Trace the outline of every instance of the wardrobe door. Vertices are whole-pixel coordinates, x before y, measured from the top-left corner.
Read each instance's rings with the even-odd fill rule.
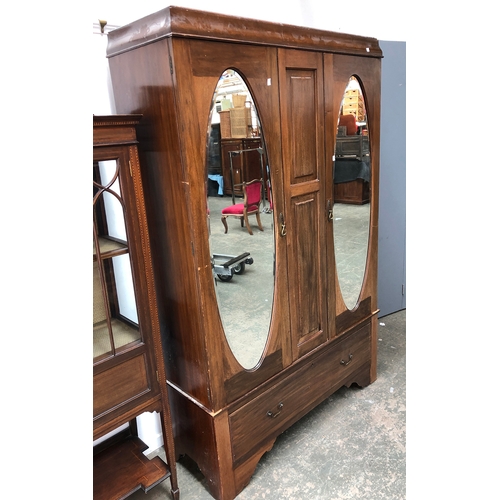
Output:
[[[181,82],[176,86],[177,116],[179,123],[178,135],[183,146],[185,176],[192,218],[189,225],[193,236],[193,258],[196,264],[202,314],[199,331],[190,330],[190,335],[197,336],[204,344],[209,367],[211,409],[218,409],[239,397],[277,373],[290,363],[288,296],[285,241],[278,236],[276,211],[264,215],[273,222],[252,235],[236,220],[229,220],[230,228],[225,234],[216,205],[217,200],[208,200],[205,190],[207,175],[206,163],[207,131],[217,108],[218,84],[226,78],[230,81],[237,77],[246,87],[242,93],[252,102],[260,124],[262,145],[266,152],[264,170],[269,170],[273,207],[283,207],[280,129],[278,112],[279,106],[277,58],[275,48],[199,40],[173,39],[170,50],[172,60],[178,62],[174,66],[174,81]],[[242,276],[235,276],[229,284],[214,276],[211,264],[219,253],[237,256],[248,250],[253,258],[253,246],[266,237],[266,255],[249,265]],[[266,307],[266,325],[260,324],[250,332],[250,328],[262,314],[257,314],[257,300],[236,300],[248,293],[252,275],[267,282],[254,287],[256,297],[262,298],[262,290],[271,288],[272,292]],[[260,354],[247,363],[247,352],[258,350]],[[246,158],[243,154],[239,167],[244,171]],[[246,338],[241,332],[242,327],[249,328]],[[259,271],[265,259],[266,272]],[[228,196],[225,206],[231,205],[232,201]],[[236,291],[238,286],[242,287],[242,292]],[[257,337],[259,349],[255,349]],[[238,139],[241,148],[241,141],[249,138]]]
[[[327,128],[327,154],[336,158],[333,178],[336,183],[341,172],[338,168],[339,158],[345,163],[351,160],[339,157],[339,150],[335,143],[339,142],[337,125],[348,104],[348,97],[354,93],[363,97],[364,119],[356,118],[362,140],[360,144],[362,160],[369,168],[369,175],[366,182],[369,194],[368,201],[362,205],[350,204],[335,198],[335,192],[331,185],[329,195],[334,197],[333,219],[334,251],[330,246],[328,252],[328,262],[330,266],[335,262],[335,291],[331,282],[330,296],[335,296],[335,301],[329,300],[329,313],[335,311],[335,336],[342,335],[361,322],[371,318],[372,328],[371,381],[376,379],[377,325],[377,271],[379,148],[380,136],[380,58],[342,55],[335,54],[331,59],[325,58],[326,81],[331,81],[331,86],[326,88],[328,102],[332,102],[332,113],[334,126],[331,131],[330,119]],[[335,225],[348,223],[346,208],[352,216],[358,211],[363,213],[363,223],[368,228],[359,233],[360,220],[351,218],[352,229],[349,233],[337,231]],[[345,271],[341,267],[356,270],[351,260],[356,250],[360,255],[358,267],[361,271],[354,281],[352,274],[346,278]],[[349,296],[349,287],[356,280],[353,300]]]
[[[279,49],[280,104],[281,108],[283,173],[285,200],[285,213],[279,214],[282,238],[286,238],[288,261],[288,274],[290,282],[290,314],[292,338],[292,353],[295,360],[327,340],[324,273],[325,251],[324,241],[325,231],[324,174],[325,170],[324,141],[323,65],[322,54],[308,51]]]

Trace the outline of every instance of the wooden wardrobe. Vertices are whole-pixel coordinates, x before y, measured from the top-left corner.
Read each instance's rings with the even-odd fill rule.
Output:
[[[277,436],[343,385],[365,386],[376,380],[377,322],[377,241],[381,49],[375,39],[240,18],[171,6],[109,33],[107,50],[117,113],[142,113],[138,136],[159,313],[177,454],[188,454],[199,466],[215,499],[232,500],[248,483],[261,456],[272,447]],[[251,370],[240,365],[227,340],[217,300],[207,224],[207,139],[208,119],[217,82],[226,69],[233,69],[243,76],[259,113],[272,187],[274,255],[274,291],[268,337],[259,362]],[[337,122],[346,85],[353,75],[361,82],[368,116],[371,164],[368,247],[363,280],[355,307],[347,308],[339,285],[334,233],[334,165]]]

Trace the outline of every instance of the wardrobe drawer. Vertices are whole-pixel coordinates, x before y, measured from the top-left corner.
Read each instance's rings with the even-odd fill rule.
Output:
[[[268,440],[274,438],[336,390],[342,386],[352,374],[370,359],[370,323],[336,343],[327,345],[298,368],[292,370],[288,376],[277,384],[236,410],[229,416],[234,464],[243,460]]]

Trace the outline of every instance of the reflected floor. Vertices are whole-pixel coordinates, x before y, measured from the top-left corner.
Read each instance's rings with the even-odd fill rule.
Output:
[[[343,297],[347,306],[351,309],[356,305],[365,271],[370,218],[370,204],[356,205],[337,203],[334,206],[334,235],[335,255],[337,266],[337,271]]]
[[[274,274],[273,215],[265,210],[260,214],[264,231],[259,231],[255,216],[248,217],[254,235],[249,234],[245,226],[241,227],[239,219],[232,217],[227,217],[228,231],[226,235],[221,220],[221,210],[232,203],[231,197],[209,197],[210,216],[211,248],[212,254],[239,255],[244,252],[249,252],[254,261],[252,265],[247,265],[243,274],[234,276],[230,282],[221,282],[218,278],[214,278],[224,325],[231,348],[242,365],[246,368],[252,368],[257,364],[264,348],[268,332],[274,289]],[[336,256],[337,268],[342,285],[342,292],[346,303],[352,307],[356,304],[364,274],[366,259],[366,248],[369,226],[370,204],[361,205],[335,204],[334,213]],[[270,209],[267,201],[265,209]],[[237,198],[237,203],[242,200]]]
[[[223,282],[214,277],[223,322],[231,348],[242,365],[246,368],[252,368],[257,364],[263,351],[267,337],[273,299],[274,283],[274,275],[273,214],[263,211],[260,216],[264,231],[259,230],[255,216],[248,217],[254,235],[249,234],[245,226],[241,227],[239,219],[232,217],[227,218],[228,232],[224,234],[224,227],[221,221],[221,210],[232,204],[232,197],[209,197],[211,244],[211,253],[236,256],[248,251],[254,263],[246,266],[243,274],[236,275],[228,282]],[[235,199],[238,204],[242,199]],[[269,208],[268,202],[264,208]]]

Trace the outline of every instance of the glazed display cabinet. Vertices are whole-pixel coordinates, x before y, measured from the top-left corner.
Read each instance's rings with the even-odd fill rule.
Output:
[[[150,249],[137,147],[136,127],[141,117],[137,115],[93,116],[93,395],[93,441],[106,437],[94,446],[94,499],[110,500],[124,498],[141,487],[146,492],[164,479],[170,478],[173,498],[179,498],[170,411],[165,383],[165,374]],[[167,463],[158,457],[148,460],[143,453],[148,448],[138,436],[136,418],[145,412],[156,412],[160,413]]]
[[[158,305],[162,341],[165,347],[166,384],[170,395],[176,451],[197,461],[212,495],[219,500],[232,500],[247,485],[262,455],[271,448],[277,436],[339,388],[356,384],[363,387],[376,380],[377,346],[377,252],[381,50],[376,39],[233,17],[172,6],[109,33],[107,51],[117,112],[144,114],[137,130]],[[207,196],[210,133],[217,119],[215,96],[226,78],[239,78],[258,118],[252,134],[260,138],[265,154],[267,209],[261,216],[263,230],[250,233],[238,222],[224,235],[219,210],[233,201],[227,196]],[[345,98],[353,87],[362,98],[366,113],[365,122],[356,124],[369,145],[365,160],[368,200],[358,205],[335,199],[336,151],[339,118]],[[253,265],[237,266],[231,281],[222,282],[214,271],[214,254],[240,255],[247,252],[253,257]]]

